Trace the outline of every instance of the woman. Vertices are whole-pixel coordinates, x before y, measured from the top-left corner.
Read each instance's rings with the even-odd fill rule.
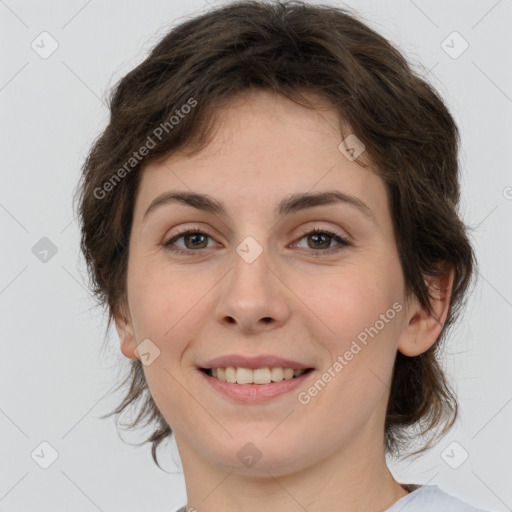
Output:
[[[174,433],[184,470],[188,502],[180,511],[330,510],[345,511],[476,511],[436,486],[397,482],[387,467],[385,454],[404,454],[413,436],[424,436],[423,452],[451,428],[457,417],[457,402],[438,363],[438,351],[464,300],[476,265],[473,252],[458,214],[458,128],[439,95],[411,69],[399,52],[386,40],[342,8],[303,4],[242,1],[212,10],[177,26],[156,46],[146,60],[122,79],[111,97],[111,121],[86,158],[80,192],[82,247],[98,298],[106,306],[119,334],[122,353],[132,361],[128,393],[114,414],[142,399],[138,422],[145,417],[156,426],[151,440],[154,462],[158,445]]]

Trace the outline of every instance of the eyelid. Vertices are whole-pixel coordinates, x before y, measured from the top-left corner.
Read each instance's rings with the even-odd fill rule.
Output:
[[[302,228],[301,233],[298,238],[301,238],[306,235],[317,232],[320,233],[326,233],[331,235],[342,239],[348,243],[352,243],[352,237],[345,229],[341,232],[335,228],[323,227],[318,224],[312,223],[308,223],[314,225],[304,228]]]
[[[317,226],[304,230],[300,236],[295,241],[292,246],[296,246],[300,241],[308,235],[318,234],[325,234],[339,243],[336,246],[325,249],[318,250],[310,249],[303,249],[314,257],[318,257],[327,256],[334,253],[338,253],[345,247],[349,247],[354,245],[350,238],[335,231],[328,228],[324,228]]]
[[[193,226],[180,229],[175,233],[168,239],[161,244],[166,248],[170,247],[172,242],[174,242],[180,238],[188,234],[193,234],[197,233],[200,234],[205,235],[214,240],[214,237],[208,229],[197,226]],[[181,251],[182,253],[191,252],[202,252],[200,251],[186,250],[186,251],[178,248],[177,251]]]

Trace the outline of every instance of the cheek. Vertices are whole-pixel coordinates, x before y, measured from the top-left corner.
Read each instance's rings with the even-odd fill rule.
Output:
[[[138,344],[148,338],[158,349],[153,349],[157,355],[151,365],[143,365],[143,369],[150,393],[159,410],[170,424],[178,423],[188,416],[186,405],[190,398],[183,386],[184,378],[181,373],[184,355],[190,342],[195,336],[194,329],[197,330],[200,326],[198,319],[207,317],[207,301],[199,300],[208,290],[207,282],[198,283],[193,276],[166,271],[163,267],[153,266],[136,275],[132,275],[129,284],[129,298],[135,335]]]
[[[396,347],[401,324],[401,297],[395,284],[389,279],[380,279],[381,273],[355,272],[330,279],[322,293],[318,288],[308,294],[308,305],[315,314],[310,316],[312,324],[311,331],[316,333],[316,337],[329,354],[332,362],[339,361],[334,387],[339,389],[340,395],[350,402],[377,396],[382,389],[383,383],[388,381],[396,353]]]
[[[129,277],[128,284],[129,301],[131,308],[137,339],[152,338],[159,344],[164,342],[167,346],[169,339],[176,340],[178,331],[189,328],[194,316],[200,312],[204,313],[201,298],[207,294],[209,287],[207,282],[194,277],[189,271],[179,272],[170,270],[161,265],[149,265],[145,268],[141,267]]]
[[[304,302],[310,310],[309,318],[316,319],[317,332],[323,331],[323,339],[342,340],[350,340],[371,326],[400,298],[392,281],[380,279],[382,275],[368,269],[352,267],[336,274],[331,274],[324,279],[317,276],[314,281],[304,282],[302,290],[297,283],[294,289],[299,297],[304,297]]]

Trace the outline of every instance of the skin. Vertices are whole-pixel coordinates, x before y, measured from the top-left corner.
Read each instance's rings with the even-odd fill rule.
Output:
[[[136,200],[129,251],[126,307],[114,317],[125,357],[140,357],[137,345],[148,338],[161,352],[144,370],[152,397],[174,432],[184,471],[189,507],[202,512],[278,510],[288,512],[303,510],[383,511],[408,493],[387,469],[384,448],[384,424],[393,364],[398,350],[411,357],[426,351],[436,340],[446,319],[453,274],[432,283],[445,297],[432,303],[439,322],[404,293],[404,280],[398,256],[385,184],[377,174],[346,158],[337,147],[342,139],[337,114],[332,110],[315,111],[268,92],[257,91],[238,97],[223,112],[223,120],[211,145],[193,157],[178,152],[145,168]],[[239,404],[219,394],[207,384],[195,365],[214,357],[233,353],[246,355],[273,354],[307,363],[316,370],[299,389],[262,404]],[[309,388],[348,349],[359,333],[371,326],[397,302],[404,307],[306,406],[298,402],[296,394]],[[340,203],[312,207],[277,219],[272,211],[279,201],[291,194],[337,190],[356,196],[372,210],[375,222],[350,205]],[[154,210],[143,223],[143,215],[153,199],[167,191],[192,191],[209,195],[225,203],[228,216],[219,216],[176,203]],[[173,244],[194,254],[178,256],[162,246],[182,228],[207,229],[211,238],[182,237]],[[248,235],[255,239],[264,252],[250,265],[235,250]],[[248,469],[236,454],[249,441],[263,454],[258,463]],[[315,227],[331,230],[353,242],[348,247],[333,239],[302,235]],[[328,255],[326,248],[339,248]]]

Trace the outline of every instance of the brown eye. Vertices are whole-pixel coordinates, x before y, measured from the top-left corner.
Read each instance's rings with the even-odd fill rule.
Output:
[[[341,250],[344,247],[352,245],[347,239],[336,233],[325,229],[315,228],[315,229],[305,233],[298,240],[307,239],[307,247],[314,256],[320,256]],[[174,253],[182,255],[191,255],[194,253],[200,253],[202,249],[208,249],[208,239],[212,237],[206,232],[199,229],[188,229],[177,234],[163,244],[166,249]],[[176,241],[183,239],[183,246],[176,245]],[[339,243],[333,247],[330,247],[333,240]]]
[[[325,249],[329,248],[330,242],[332,241],[333,237],[327,234],[323,233],[313,233],[315,234],[308,235],[308,239],[313,241],[313,247],[309,246],[312,248],[316,248]],[[327,241],[327,247],[326,244],[326,239]]]
[[[195,248],[205,248],[204,243],[207,238],[208,235],[205,235],[201,233],[193,233],[191,234],[183,235],[183,238],[185,242],[185,246],[188,248],[194,249]],[[189,247],[187,245],[187,241],[190,242],[191,246]]]
[[[305,233],[300,237],[299,241],[303,239],[307,239],[307,248],[320,254],[315,254],[315,256],[321,256],[322,254],[334,252],[341,250],[344,247],[352,245],[347,239],[336,233],[325,229],[316,228],[313,230]],[[338,241],[338,246],[330,247],[332,240]]]
[[[209,234],[199,229],[188,229],[174,236],[162,245],[169,250],[178,254],[188,254],[194,252],[198,252],[198,250],[207,248],[208,238],[211,238]],[[183,239],[184,247],[175,246],[176,241],[181,239]]]

